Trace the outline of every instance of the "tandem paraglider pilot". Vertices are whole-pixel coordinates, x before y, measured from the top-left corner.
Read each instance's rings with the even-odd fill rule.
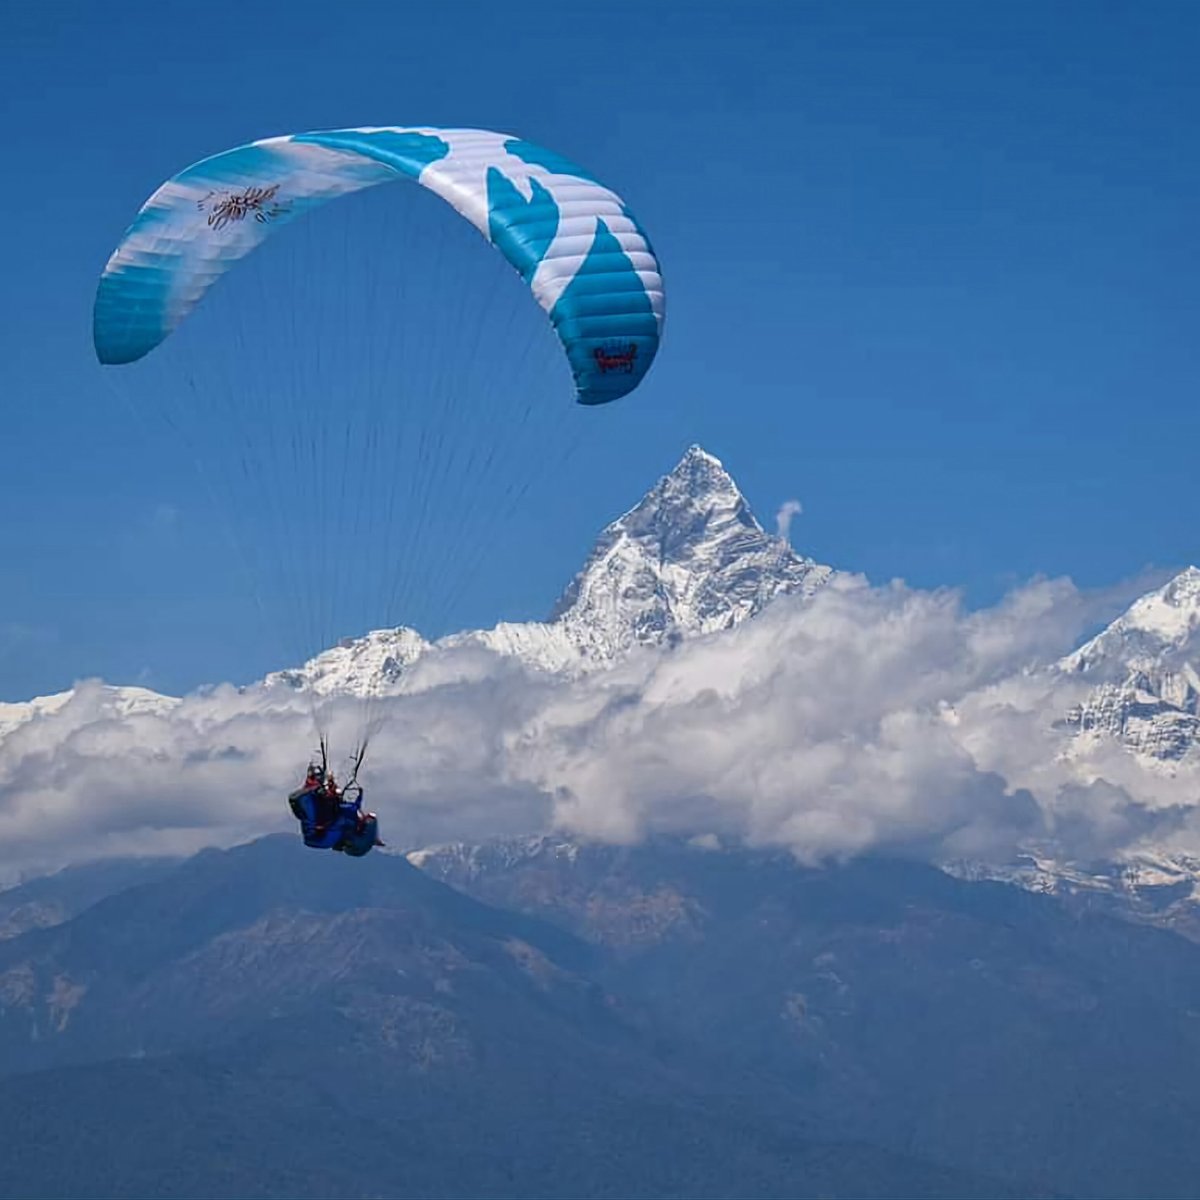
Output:
[[[293,814],[300,823],[305,846],[312,848],[339,851],[353,857],[361,857],[377,845],[384,845],[378,834],[378,824],[376,814],[362,810],[363,790],[355,781],[339,792],[334,775],[322,766],[310,763],[303,786],[289,795],[288,800]]]

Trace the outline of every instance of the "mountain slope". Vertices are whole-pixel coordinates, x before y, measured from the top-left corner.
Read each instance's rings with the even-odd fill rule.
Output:
[[[0,941],[35,929],[58,925],[72,918],[106,897],[164,876],[179,864],[179,860],[170,858],[113,858],[68,867],[52,875],[42,876],[0,892]]]
[[[456,1006],[473,1004],[473,986],[500,987],[518,1007],[534,1002],[543,1011],[550,997],[567,1005],[591,1003],[588,986],[571,973],[589,960],[586,948],[538,921],[498,912],[434,883],[401,860],[378,854],[360,862],[305,851],[289,836],[281,835],[229,851],[206,851],[164,876],[105,898],[69,921],[0,942],[0,1059],[9,1071],[113,1056],[183,1049],[247,1032],[297,1012],[358,1010],[357,984],[344,990],[358,963],[370,964],[365,983],[382,971],[403,979],[394,1018],[400,1022],[444,1021],[452,1048]]]
[[[8,1131],[0,1197],[88,1200],[93,1197],[314,1198],[528,1197],[767,1198],[897,1197],[961,1200],[1043,1195],[862,1143],[816,1141],[754,1110],[638,1090],[646,1075],[632,1063],[625,1079],[588,1071],[589,1063],[568,1060],[542,1096],[479,1076],[475,1085],[449,1089],[436,1076],[422,1084],[387,1076],[388,1061],[353,1043],[325,1061],[296,1062],[293,1047],[251,1044],[228,1053],[126,1060],[0,1079],[0,1118]],[[346,1031],[336,1026],[321,1032],[336,1039]]]
[[[712,1070],[705,1051],[652,1024],[636,995],[618,996],[593,977],[603,952],[538,919],[492,908],[437,883],[396,856],[379,854],[358,862],[308,851],[289,838],[271,838],[227,852],[204,852],[162,878],[114,895],[54,929],[33,930],[0,945],[0,1114],[7,1131],[0,1196],[425,1196],[1010,1195],[996,1181],[918,1161],[903,1153],[797,1135],[796,1114],[782,1094]]]
[[[1055,900],[998,884],[966,883],[916,863],[863,860],[824,870],[804,869],[784,854],[696,848],[665,841],[631,849],[533,840],[429,850],[414,856],[422,869],[494,904],[540,916],[606,949],[605,987],[644,999],[662,1023],[700,1044],[720,1048],[730,1063],[784,1087],[842,1136],[860,1136],[973,1170],[1036,1180],[1051,1190],[1085,1196],[1189,1196],[1200,1173],[1200,1150],[1191,1132],[1200,1112],[1190,1081],[1200,1066],[1200,948],[1170,934],[1073,912]]]

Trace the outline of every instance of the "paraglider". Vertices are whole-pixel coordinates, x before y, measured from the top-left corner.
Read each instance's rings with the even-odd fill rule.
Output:
[[[656,357],[666,309],[659,263],[645,232],[621,197],[565,157],[515,136],[487,130],[420,127],[367,127],[292,134],[255,141],[198,161],[162,184],[142,207],[109,259],[99,282],[93,314],[94,348],[101,364],[120,367],[141,361],[180,328],[219,279],[279,230],[330,201],[392,182],[413,181],[445,202],[483,235],[519,274],[553,326],[581,405],[602,406],[637,389]],[[244,475],[250,480],[271,471],[255,457],[286,454],[316,465],[326,445],[340,449],[341,470],[307,470],[295,505],[280,504],[284,488],[265,481],[271,518],[281,526],[292,506],[305,543],[315,527],[328,545],[372,527],[371,496],[386,495],[389,508],[379,525],[393,529],[399,470],[386,456],[401,446],[414,445],[418,467],[441,454],[422,479],[407,478],[415,529],[428,519],[430,482],[445,479],[462,437],[479,439],[463,457],[463,493],[504,462],[485,421],[500,421],[503,385],[516,392],[523,419],[533,405],[506,362],[498,363],[478,414],[462,413],[461,387],[447,381],[448,365],[471,358],[458,343],[439,355],[427,389],[414,386],[403,341],[410,314],[397,311],[394,332],[368,336],[362,319],[350,330],[348,350],[340,359],[329,345],[324,325],[306,338],[298,331],[275,359],[258,341],[260,316],[284,310],[297,289],[289,286],[247,305],[229,304],[231,319],[243,321],[234,340],[203,356],[226,373],[207,386],[182,373],[193,397],[222,405],[221,421],[245,420]],[[340,792],[323,757],[327,733],[316,697],[311,697],[323,759],[288,798],[307,845],[359,856],[379,843],[376,817],[363,811],[357,772],[376,715],[374,686],[366,687],[353,774]],[[303,610],[295,624],[296,642],[308,656],[331,646],[331,615],[343,584],[335,571],[327,583],[307,579],[279,591]],[[367,619],[381,624],[399,594],[393,569],[385,561]],[[351,269],[405,271],[369,246]],[[286,417],[311,387],[310,411],[295,411],[285,434],[267,429],[272,415]],[[443,561],[422,572],[409,554],[393,556],[418,581],[447,572]],[[404,423],[415,416],[445,425],[414,438]],[[376,313],[378,290],[350,282],[362,298],[352,300]],[[447,337],[462,336],[461,321],[446,314]],[[404,409],[395,431],[384,429],[390,411]],[[366,412],[353,413],[354,393],[363,393]],[[314,369],[295,365],[312,346]],[[246,382],[255,368],[263,370],[263,387]],[[447,255],[434,270],[453,269],[453,255]],[[177,389],[158,387],[154,405]],[[521,489],[509,482],[505,495],[520,499]],[[279,563],[295,555],[273,545]],[[341,507],[347,510],[339,529],[332,522]],[[398,363],[403,379],[386,376]],[[309,376],[328,372],[318,387]]]
[[[304,844],[311,848],[338,851],[353,857],[361,857],[377,845],[385,845],[378,833],[377,814],[362,811],[363,789],[354,779],[339,791],[334,774],[323,764],[310,762],[303,785],[287,797],[293,814],[300,823]]]

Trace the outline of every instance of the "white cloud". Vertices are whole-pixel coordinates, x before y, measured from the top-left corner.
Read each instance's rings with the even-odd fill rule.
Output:
[[[662,652],[641,651],[611,670],[572,681],[540,675],[478,646],[435,652],[415,664],[400,695],[372,702],[378,726],[363,780],[389,843],[407,846],[557,828],[580,836],[626,842],[657,832],[784,846],[808,862],[877,850],[943,857],[1003,857],[1026,839],[1059,841],[1067,855],[1115,854],[1150,837],[1196,846],[1196,776],[1153,776],[1118,748],[1097,747],[1085,757],[1063,758],[1066,735],[1057,723],[1084,685],[1031,668],[1068,651],[1095,616],[1091,600],[1063,581],[1033,582],[986,611],[967,612],[956,592],[880,587],[842,575],[810,601],[780,600],[752,623]],[[19,725],[0,741],[0,872],[41,867],[101,854],[186,851],[293,827],[284,801],[316,742],[307,701],[293,693],[218,687],[171,704],[122,713],[112,690],[89,681],[62,707]],[[364,712],[362,702],[343,698],[324,706],[338,746],[348,752]]]
[[[781,505],[776,514],[776,529],[777,535],[785,540],[789,539],[792,520],[803,512],[802,504],[796,499],[788,499]]]

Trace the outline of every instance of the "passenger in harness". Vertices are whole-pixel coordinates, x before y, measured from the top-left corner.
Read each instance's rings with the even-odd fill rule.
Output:
[[[300,823],[304,844],[310,848],[335,850],[354,857],[362,857],[376,845],[384,845],[378,834],[377,815],[362,810],[363,790],[355,781],[340,792],[333,774],[322,765],[310,763],[302,786],[287,797],[292,813]]]

